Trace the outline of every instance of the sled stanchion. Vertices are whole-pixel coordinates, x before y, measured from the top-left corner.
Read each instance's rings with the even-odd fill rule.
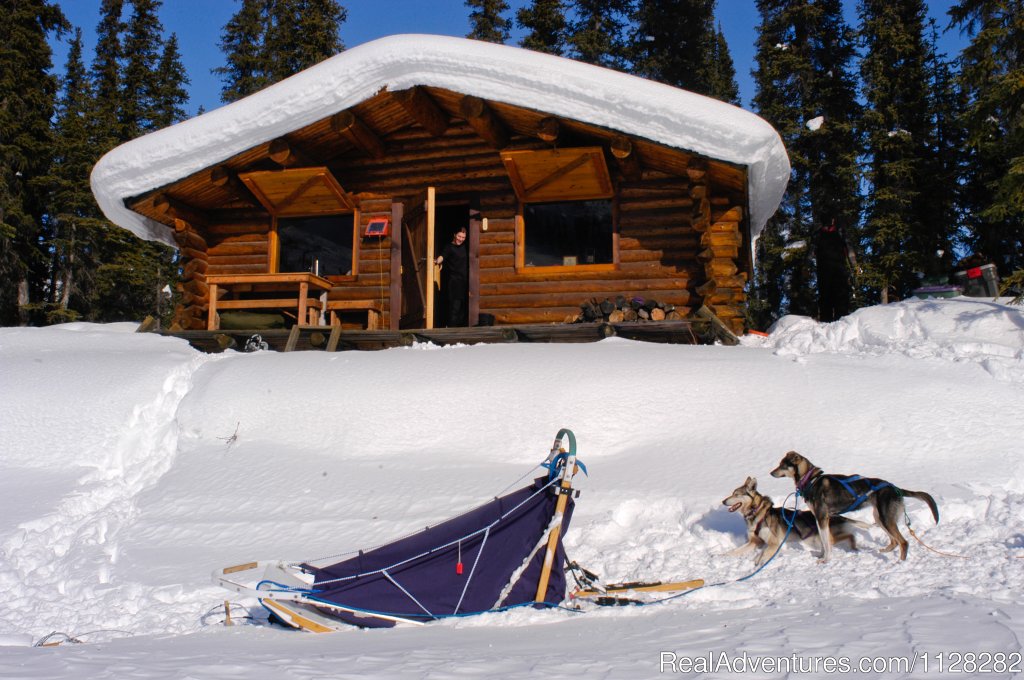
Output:
[[[553,463],[556,458],[561,455],[560,446],[563,434],[568,436],[570,447],[561,471],[561,479],[557,491],[559,495],[553,517],[553,525],[550,531],[534,602],[545,602],[551,571],[556,554],[565,512],[572,490],[572,477],[575,473],[576,461],[575,438],[571,430],[563,429],[558,432],[549,460]]]

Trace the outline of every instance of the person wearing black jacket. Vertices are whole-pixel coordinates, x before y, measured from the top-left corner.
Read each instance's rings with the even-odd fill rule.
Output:
[[[434,263],[438,265],[443,264],[442,273],[442,288],[446,291],[447,303],[446,327],[465,327],[468,323],[468,310],[467,306],[468,292],[468,248],[466,243],[467,233],[466,227],[461,227],[454,235],[451,242],[446,245]]]
[[[841,228],[834,218],[826,221],[817,231],[814,238],[814,247],[817,269],[819,322],[833,322],[849,313],[852,289],[851,282],[851,275],[857,265]]]

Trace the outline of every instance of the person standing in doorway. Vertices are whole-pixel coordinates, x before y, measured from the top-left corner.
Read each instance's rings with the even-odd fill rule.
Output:
[[[852,272],[856,271],[856,260],[848,245],[844,233],[834,219],[825,220],[814,236],[814,247],[817,269],[819,322],[833,322],[849,313],[852,289],[851,280]]]
[[[434,263],[438,265],[444,265],[442,269],[442,287],[446,290],[447,306],[446,327],[465,327],[468,323],[468,272],[469,266],[468,248],[466,244],[467,234],[467,227],[461,227],[454,234],[451,242],[446,245]]]

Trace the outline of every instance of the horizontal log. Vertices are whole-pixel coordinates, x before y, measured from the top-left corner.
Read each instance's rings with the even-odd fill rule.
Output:
[[[258,264],[237,264],[227,263],[215,264],[211,263],[208,275],[226,275],[249,274],[262,274],[267,273],[266,261]]]
[[[626,200],[620,200],[619,205],[620,212],[637,212],[657,210],[675,209],[689,213],[694,204],[694,200],[686,196],[678,196],[676,197],[652,198],[641,198]]]
[[[488,242],[480,243],[480,254],[484,256],[505,255],[510,256],[514,255],[514,243],[510,242],[500,243]]]
[[[222,240],[238,236],[249,236],[266,238],[270,230],[270,222],[268,217],[267,221],[255,220],[251,221],[224,223],[216,224],[208,226],[204,231],[211,240]]]
[[[711,257],[735,260],[739,257],[739,248],[736,246],[712,246],[706,249],[706,250],[711,253]]]
[[[695,258],[698,248],[698,238],[692,233],[680,233],[672,234],[662,237],[649,237],[637,238],[630,236],[620,236],[619,241],[620,253],[631,250],[685,250],[692,251]]]
[[[257,244],[266,244],[269,240],[269,231],[250,231],[231,234],[209,234],[209,244],[213,247],[224,244],[246,244],[250,245]]]
[[[726,221],[739,222],[743,220],[743,209],[739,206],[735,206],[715,217],[716,221],[728,222]]]
[[[483,99],[471,95],[467,95],[462,98],[459,106],[460,114],[477,133],[483,139],[496,149],[501,149],[508,145],[511,135],[507,127],[488,104]]]
[[[706,301],[713,305],[737,303],[744,303],[746,298],[743,289],[731,288],[724,288],[722,289],[716,289],[710,296],[706,296]]]
[[[178,284],[181,291],[189,293],[196,297],[209,299],[209,286],[205,283],[195,279],[191,279]]]
[[[262,255],[266,257],[268,253],[268,243],[246,244],[241,243],[237,244],[232,243],[215,246],[208,251],[209,258],[236,255]]]
[[[498,231],[489,226],[488,230],[481,233],[481,245],[490,244],[497,244],[514,243],[514,231],[509,230],[505,231]]]
[[[569,281],[563,280],[516,282],[480,283],[480,296],[555,293],[573,293],[584,297],[614,294],[636,293],[651,290],[686,290],[693,282],[684,276],[676,279],[664,278],[604,280],[585,280]]]
[[[620,253],[620,262],[642,262],[646,261],[655,262],[676,262],[691,261],[696,262],[696,255],[698,251],[695,249],[636,249],[634,250],[622,250]]]
[[[502,325],[514,325],[540,323],[563,323],[566,316],[579,312],[579,305],[568,305],[561,307],[538,309],[531,308],[521,309],[506,308],[508,309],[488,308],[481,304],[480,313],[488,313],[493,315],[497,324]]]
[[[741,245],[743,240],[741,235],[737,232],[714,232],[708,231],[701,235],[700,242],[702,246],[722,246],[737,247]]]
[[[258,265],[262,268],[258,273],[267,273],[268,257],[265,253],[261,255],[240,255],[220,256],[210,257],[209,262],[210,266],[208,270],[209,276],[220,272],[215,272],[214,269],[226,265]]]
[[[187,259],[182,269],[183,275],[188,278],[197,274],[205,274],[208,267],[208,261],[199,259]]]
[[[705,270],[709,278],[724,277],[732,276],[737,274],[739,270],[735,262],[731,260],[718,258],[715,258],[705,263]]]
[[[320,163],[316,162],[309,153],[301,149],[293,142],[281,137],[271,141],[268,148],[268,156],[270,160],[285,168],[320,165]]]
[[[363,121],[350,110],[344,110],[331,117],[330,124],[332,131],[339,135],[355,147],[367,155],[376,158],[382,158],[385,154],[385,148],[384,143],[378,135]]]
[[[391,92],[391,96],[404,108],[406,112],[430,134],[435,137],[440,137],[444,135],[449,125],[449,118],[429,93],[419,86]]]
[[[572,272],[568,271],[548,272],[541,272],[526,270],[518,273],[512,266],[481,271],[480,278],[481,284],[525,283],[530,282],[543,283],[561,281],[578,283],[586,281],[619,282],[614,285],[626,285],[630,282],[636,281],[640,282],[651,279],[674,280],[678,278],[691,278],[699,275],[703,281],[703,268],[693,266],[692,272],[671,270],[661,267],[639,265],[631,268],[621,267],[620,269],[598,272]]]
[[[686,238],[695,244],[699,243],[700,234],[687,225],[681,225],[676,223],[662,224],[641,223],[636,225],[620,225],[620,239],[624,237],[640,239]]]
[[[734,233],[739,234],[739,223],[732,221],[723,221],[719,220],[713,222],[707,229],[708,232],[721,233]]]
[[[186,258],[209,260],[207,252],[194,249],[195,248],[183,247],[180,250],[181,255]]]
[[[173,224],[175,231],[204,226],[209,222],[208,216],[200,210],[182,201],[169,196],[165,193],[160,193],[153,198],[152,205],[154,212],[166,221],[179,220],[188,224]]]
[[[593,297],[601,299],[606,296],[598,291],[581,290],[559,293],[496,295],[481,296],[480,305],[489,309],[524,308],[541,308],[562,307],[579,304]],[[655,299],[661,302],[672,304],[687,305],[691,296],[690,291],[683,289],[666,289],[664,290],[645,290],[643,297]]]
[[[180,248],[189,248],[200,251],[208,251],[209,249],[206,240],[196,232],[191,230],[175,231],[174,236],[176,242]]]

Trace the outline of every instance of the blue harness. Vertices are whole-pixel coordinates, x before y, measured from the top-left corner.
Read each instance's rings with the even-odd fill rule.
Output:
[[[872,494],[884,488],[889,487],[897,488],[888,481],[881,481],[876,485],[869,483],[869,490],[865,493],[859,493],[853,487],[851,483],[868,479],[858,475],[845,475],[825,474],[823,473],[808,480],[804,485],[800,491],[804,491],[821,478],[827,477],[840,483],[850,495],[854,497],[850,505],[845,509],[837,514],[843,514],[857,510]]]

